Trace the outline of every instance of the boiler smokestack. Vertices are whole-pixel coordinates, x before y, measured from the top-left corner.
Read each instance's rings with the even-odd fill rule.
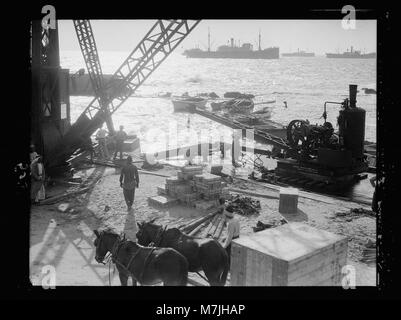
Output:
[[[351,108],[355,108],[356,106],[357,85],[351,84],[349,86],[349,94],[350,106]]]

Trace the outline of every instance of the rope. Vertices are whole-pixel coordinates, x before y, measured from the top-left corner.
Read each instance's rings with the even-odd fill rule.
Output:
[[[196,273],[203,279],[207,282],[209,283],[209,280],[200,274],[199,272],[195,271],[195,273]]]

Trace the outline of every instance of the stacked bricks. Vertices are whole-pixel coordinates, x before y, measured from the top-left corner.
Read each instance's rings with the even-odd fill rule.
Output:
[[[221,177],[216,175],[205,173],[206,174],[194,175],[194,187],[196,192],[201,195],[202,199],[211,200],[218,199],[222,192],[222,188]]]
[[[166,179],[165,185],[157,187],[159,198],[163,197],[171,199],[175,199],[181,203],[205,212],[217,207],[219,205],[217,199],[226,193],[225,183],[221,181],[221,177],[219,176],[207,173],[203,173],[203,168],[200,166],[185,166],[177,174],[177,176],[173,176]],[[160,199],[155,199],[160,202]]]

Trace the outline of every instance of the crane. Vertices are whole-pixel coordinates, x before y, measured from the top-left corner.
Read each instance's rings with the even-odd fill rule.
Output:
[[[80,147],[83,140],[92,135],[106,121],[111,129],[111,115],[119,109],[122,105],[186,37],[198,24],[201,20],[158,20],[116,71],[113,75],[109,83],[118,83],[118,86],[104,85],[99,59],[92,29],[88,20],[75,20],[74,25],[85,61],[95,93],[94,98],[65,135],[56,151],[51,156],[49,163],[58,164]]]

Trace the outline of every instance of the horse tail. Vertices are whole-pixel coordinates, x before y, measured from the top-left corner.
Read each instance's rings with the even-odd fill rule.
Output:
[[[226,251],[224,249],[223,260],[225,260],[225,264],[224,269],[220,276],[220,285],[223,286],[225,285],[227,278],[230,264],[229,266],[229,262],[228,255]]]

